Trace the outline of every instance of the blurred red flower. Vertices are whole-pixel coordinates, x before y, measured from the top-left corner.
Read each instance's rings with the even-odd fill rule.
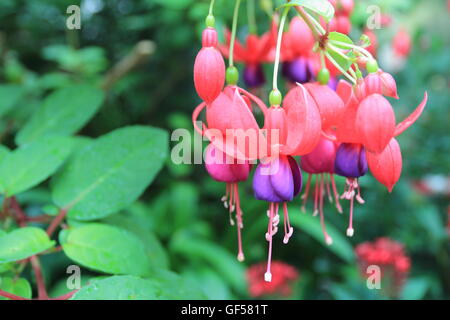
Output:
[[[277,261],[272,261],[271,271],[272,269],[272,281],[268,282],[264,281],[264,275],[266,271],[266,263],[264,262],[252,265],[248,269],[246,274],[249,287],[249,295],[256,298],[268,295],[279,295],[285,297],[292,295],[292,284],[299,278],[299,274],[296,269],[292,266],[283,262]]]
[[[365,242],[357,246],[355,250],[361,274],[365,277],[368,277],[367,268],[372,265],[378,266],[380,268],[382,281],[384,285],[383,292],[387,293],[390,296],[397,297],[402,288],[410,270],[411,264],[410,258],[407,255],[402,244],[386,237],[381,237],[372,242]]]

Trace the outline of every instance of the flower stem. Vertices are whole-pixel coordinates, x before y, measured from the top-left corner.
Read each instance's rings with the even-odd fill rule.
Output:
[[[343,69],[331,56],[328,52],[325,52],[325,54],[329,61],[344,75],[354,84],[356,84],[356,80]]]
[[[249,26],[249,30],[251,34],[257,34],[257,28],[255,14],[255,0],[247,0],[247,14]]]
[[[329,43],[337,45],[346,47],[350,49],[355,49],[353,50],[357,51],[368,58],[373,59],[373,57],[371,53],[365,49],[359,46],[358,46],[343,42],[334,40],[330,40],[330,42]]]
[[[242,0],[236,0],[234,9],[232,27],[232,31],[230,44],[229,63],[229,67],[230,67],[234,66],[234,46],[236,37],[236,33],[238,16],[239,9],[241,1]]]
[[[316,28],[314,24],[310,18],[310,16],[306,13],[302,7],[296,6],[295,8],[299,14],[303,19],[310,29],[311,30],[316,41],[318,41],[320,36],[319,32]]]
[[[282,38],[284,26],[289,10],[289,7],[286,7],[283,12],[282,15],[279,28],[276,47],[276,53],[274,65],[273,80],[273,89],[274,91],[278,90],[277,82],[279,65],[280,59],[280,55]]]
[[[213,9],[215,0],[211,0],[209,10],[209,15],[213,15]]]

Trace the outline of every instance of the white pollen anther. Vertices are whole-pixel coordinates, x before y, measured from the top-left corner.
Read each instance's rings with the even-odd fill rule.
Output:
[[[239,262],[243,262],[245,259],[244,254],[243,253],[239,253],[237,257],[237,258]]]
[[[352,237],[354,234],[354,229],[352,228],[348,228],[346,232],[346,233],[348,237]]]
[[[267,272],[264,274],[264,278],[266,282],[271,282],[272,278],[272,274],[269,272]]]
[[[325,240],[327,245],[332,245],[333,241],[333,240],[330,236],[326,236],[326,239]]]

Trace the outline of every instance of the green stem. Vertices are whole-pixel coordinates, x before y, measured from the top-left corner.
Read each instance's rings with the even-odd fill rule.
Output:
[[[368,58],[373,59],[373,57],[371,53],[365,49],[361,47],[351,44],[334,40],[330,40],[329,43],[341,46],[346,47],[350,49],[353,49],[359,52]]]
[[[317,42],[319,39],[319,35],[320,37],[319,31],[316,29],[314,24],[310,19],[308,15],[303,9],[302,7],[297,7],[299,6],[295,7],[297,11],[301,17],[306,23],[312,32],[315,39]]]
[[[328,52],[325,52],[325,54],[329,61],[344,75],[354,84],[356,84],[356,80],[350,75],[342,68],[340,66],[331,56]]]
[[[280,57],[281,45],[284,26],[289,10],[289,7],[286,7],[283,12],[282,15],[279,28],[277,41],[276,48],[276,53],[274,65],[273,82],[273,91],[278,90],[277,83],[279,65]]]
[[[236,0],[234,9],[232,26],[232,30],[230,46],[229,61],[229,67],[235,66],[234,65],[234,47],[236,36],[237,24],[239,7],[240,7],[241,0]]]
[[[257,34],[257,28],[255,14],[255,0],[247,0],[247,14],[249,26],[249,30],[251,34]]]
[[[348,61],[353,60],[345,54],[337,47],[328,42],[327,42],[326,46],[330,49],[335,52],[339,55],[344,59]]]
[[[305,11],[304,11],[309,20],[313,23],[317,30],[319,34],[323,35],[327,32],[326,31],[322,26],[313,16],[309,14]]]
[[[215,0],[211,0],[209,10],[209,15],[213,15],[213,9]]]
[[[320,56],[321,66],[322,68],[326,68],[325,58],[324,55],[324,50],[320,50]]]

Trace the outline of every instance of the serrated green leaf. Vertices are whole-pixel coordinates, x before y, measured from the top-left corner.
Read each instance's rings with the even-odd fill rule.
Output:
[[[43,104],[33,115],[16,136],[16,141],[18,145],[31,142],[44,135],[55,134],[67,136],[76,132],[86,124],[95,114],[103,102],[104,97],[104,93],[99,89],[85,85],[77,85],[57,90],[51,94],[44,100]]]
[[[35,141],[35,142],[22,146],[8,154],[0,164],[0,192],[10,197],[35,186],[45,180],[59,168],[71,151],[71,141],[69,137],[49,136]]]
[[[318,241],[322,244],[328,249],[347,262],[352,263],[354,262],[354,253],[353,248],[349,241],[337,230],[331,225],[327,224],[327,232],[333,240],[333,245],[327,245],[324,240],[324,236],[323,236],[319,218],[306,213],[300,213],[298,208],[290,208],[290,220],[292,225],[300,229]]]
[[[19,278],[15,279],[7,277],[0,277],[0,289],[9,293],[29,299],[32,297],[32,292],[30,283],[25,279],[23,278]],[[8,299],[0,296],[0,300],[10,300]]]
[[[125,274],[141,276],[149,274],[151,267],[143,245],[139,239],[134,235],[126,230],[104,224],[92,223],[76,228],[63,231],[60,235],[60,241],[64,251],[67,256],[76,262],[91,269],[113,274]]]
[[[163,130],[141,126],[132,126],[119,129],[101,137],[80,151],[56,177],[52,184],[52,194],[54,202],[60,207],[70,207],[69,217],[81,220],[91,220],[101,218],[119,211],[135,201],[152,181],[163,165],[168,149],[168,136]]]
[[[9,84],[5,85],[0,85],[0,116],[4,115],[7,112],[17,104],[20,99],[23,95],[25,91],[23,87],[16,85],[12,85]]]
[[[334,8],[331,4],[331,3],[326,0],[293,0],[289,2],[282,5],[278,8],[276,9],[295,6],[300,6],[308,9],[317,14],[321,16],[328,22],[333,18],[334,14]]]
[[[27,227],[14,230],[0,238],[0,263],[4,263],[21,260],[47,250],[54,246],[55,242],[51,241],[45,231],[39,228],[31,227]]]

